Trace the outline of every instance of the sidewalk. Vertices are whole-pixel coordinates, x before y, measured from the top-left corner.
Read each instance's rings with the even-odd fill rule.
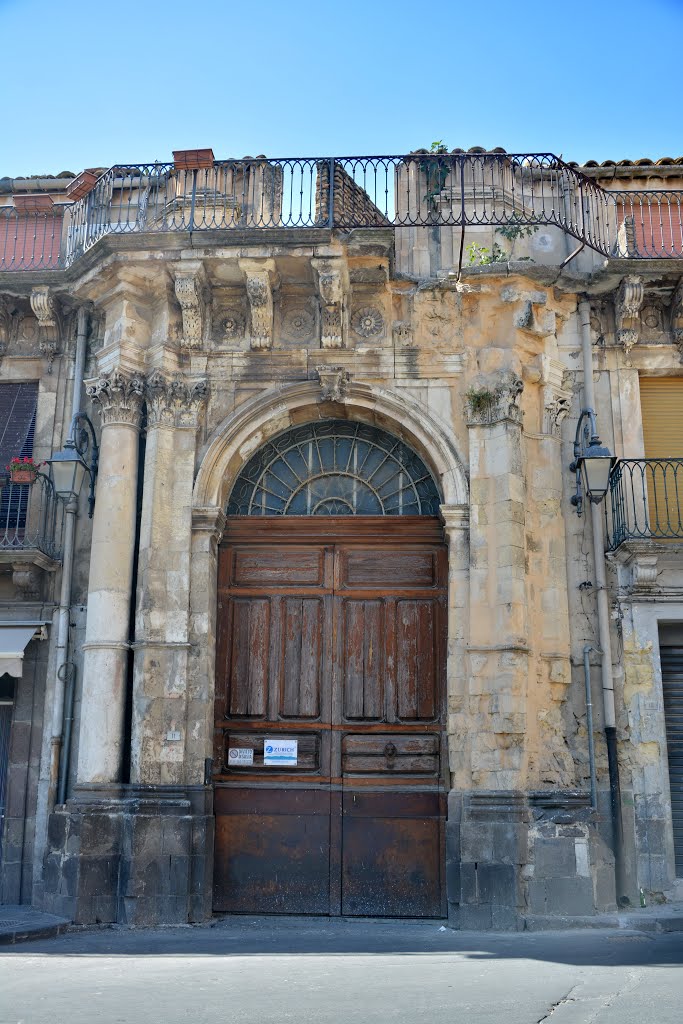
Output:
[[[53,937],[62,933],[69,927],[70,922],[63,918],[40,912],[29,906],[4,905],[0,907],[0,946],[38,939]]]
[[[526,918],[524,930],[528,932],[551,931],[555,932],[591,929],[623,930],[645,933],[660,933],[683,932],[683,901],[592,916],[530,916]],[[41,912],[29,906],[3,905],[0,909],[0,946],[54,937],[63,933],[72,927],[69,920]],[[237,922],[246,924],[248,919],[252,929],[256,920],[262,928],[284,920],[280,917],[263,917],[255,919],[228,917],[218,917],[196,928],[234,927]],[[401,921],[389,919],[378,919],[386,927],[401,926]],[[110,926],[94,926],[86,931],[101,931]],[[323,919],[333,921],[359,922],[355,919]],[[303,924],[305,919],[297,919]],[[114,926],[120,931],[122,926]],[[448,927],[444,920],[443,927]]]

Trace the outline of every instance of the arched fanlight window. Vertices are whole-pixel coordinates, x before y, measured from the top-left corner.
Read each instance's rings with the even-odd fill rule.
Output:
[[[363,423],[343,420],[326,420],[293,428],[269,441],[252,457],[238,477],[228,502],[227,515],[436,515],[441,501],[436,482],[420,457],[402,441],[382,430]]]

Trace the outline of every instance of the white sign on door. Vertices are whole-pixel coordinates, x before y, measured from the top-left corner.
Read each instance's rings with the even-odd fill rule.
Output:
[[[254,750],[251,748],[229,748],[228,755],[228,761],[229,767],[235,767],[249,765],[253,765],[254,755]]]
[[[265,766],[296,766],[298,762],[298,741],[290,739],[264,739],[264,758],[263,762]]]

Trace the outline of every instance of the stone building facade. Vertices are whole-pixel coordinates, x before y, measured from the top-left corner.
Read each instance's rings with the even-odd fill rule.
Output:
[[[554,209],[518,200],[499,152],[471,156],[478,166],[503,168],[498,185],[464,184],[466,153],[444,168],[426,153],[392,165],[397,197],[388,211],[353,170],[317,163],[311,223],[285,222],[286,188],[267,162],[218,163],[201,151],[176,155],[162,203],[143,168],[10,182],[0,200],[0,382],[2,454],[48,459],[68,439],[73,409],[89,414],[99,447],[94,515],[88,518],[86,486],[70,509],[40,480],[23,492],[6,483],[0,534],[0,779],[5,786],[0,897],[64,914],[79,922],[185,923],[221,910],[446,916],[460,927],[522,928],[529,919],[590,915],[622,903],[665,898],[676,887],[675,829],[683,830],[672,751],[681,739],[661,673],[683,641],[683,535],[675,488],[666,491],[666,529],[655,528],[641,400],[641,379],[681,380],[683,309],[682,165],[678,163],[540,168]],[[583,352],[588,338],[600,436],[624,464],[597,515],[575,512],[572,444],[585,397]],[[590,668],[597,795],[592,807],[584,665]],[[267,764],[271,737],[297,741],[289,771]],[[581,233],[567,210],[575,200],[567,181],[601,223]],[[379,449],[396,460],[396,486],[364,468]],[[619,792],[604,736],[613,688]],[[451,216],[457,162],[464,220]],[[357,848],[366,830],[371,867],[364,876]],[[73,558],[64,558],[67,520],[73,529]],[[324,838],[322,858],[308,849],[318,829]],[[19,422],[14,408],[22,394],[30,414]],[[213,176],[198,200],[197,176]],[[402,197],[411,180],[416,211]],[[682,450],[666,453],[672,474]]]

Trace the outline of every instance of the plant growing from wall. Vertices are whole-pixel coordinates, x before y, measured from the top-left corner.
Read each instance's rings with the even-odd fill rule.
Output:
[[[465,395],[470,411],[474,415],[483,415],[490,411],[502,398],[504,389],[500,387],[494,388],[483,388],[477,389],[470,386]]]
[[[451,161],[447,159],[442,160],[438,159],[439,155],[448,153],[448,149],[443,140],[439,140],[431,142],[430,155],[419,160],[419,169],[425,175],[427,186],[427,191],[424,197],[425,201],[434,205],[436,197],[441,194],[451,170]]]
[[[516,241],[520,238],[532,237],[538,231],[538,227],[525,224],[511,218],[506,225],[496,228],[495,232],[511,243],[509,252],[495,241],[490,249],[473,243],[465,248],[468,255],[468,262],[470,266],[482,266],[502,262],[507,262],[512,258]],[[533,262],[532,257],[519,257],[519,261],[526,261]]]

